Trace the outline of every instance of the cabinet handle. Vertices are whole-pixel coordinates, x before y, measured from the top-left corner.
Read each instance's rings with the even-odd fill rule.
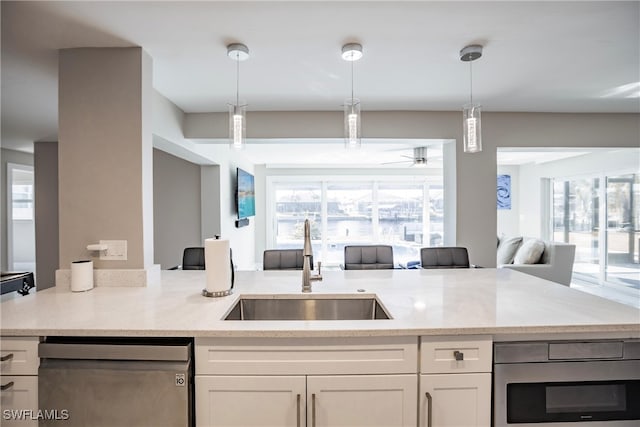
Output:
[[[312,394],[312,427],[316,427],[316,405],[315,394]]]
[[[297,421],[296,425],[297,427],[301,427],[301,410],[300,406],[301,396],[300,394],[297,394]]]
[[[14,386],[14,382],[12,381],[11,381],[6,384],[2,385],[0,385],[0,391],[4,391],[8,390]]]
[[[426,391],[425,395],[427,400],[427,412],[428,410],[427,419],[427,427],[431,427],[432,425],[432,397],[430,393]]]
[[[9,360],[13,359],[14,355],[13,353],[10,353],[4,356],[0,357],[0,362],[8,361]]]
[[[463,361],[464,359],[464,353],[457,350],[453,352],[454,357],[456,361]]]

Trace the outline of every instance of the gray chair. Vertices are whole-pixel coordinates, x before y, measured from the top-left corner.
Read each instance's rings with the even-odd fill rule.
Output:
[[[386,245],[371,245],[363,246],[353,245],[344,247],[344,263],[342,266],[344,270],[357,270],[380,269],[394,269],[393,250],[392,246]]]
[[[275,249],[273,250],[265,250],[263,253],[263,270],[302,270],[304,258],[302,249]],[[310,268],[313,269],[313,258],[311,255],[310,262]]]
[[[423,269],[464,268],[470,268],[468,253],[467,249],[464,247],[430,247],[421,249],[421,265]]]

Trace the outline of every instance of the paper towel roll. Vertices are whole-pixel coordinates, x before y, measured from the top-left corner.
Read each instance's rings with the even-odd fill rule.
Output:
[[[87,260],[80,260],[71,262],[71,283],[70,287],[72,292],[77,292],[90,290],[94,287],[93,274],[93,261]]]
[[[206,281],[206,291],[210,293],[223,293],[230,290],[231,286],[231,274],[230,245],[228,240],[216,239],[205,239],[205,259]]]

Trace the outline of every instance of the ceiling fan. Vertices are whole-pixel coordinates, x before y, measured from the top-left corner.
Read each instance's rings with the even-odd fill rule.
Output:
[[[401,155],[401,157],[404,157],[410,160],[381,163],[384,165],[391,164],[410,163],[411,168],[412,166],[420,167],[425,167],[427,164],[427,147],[415,147],[413,150],[413,156]]]

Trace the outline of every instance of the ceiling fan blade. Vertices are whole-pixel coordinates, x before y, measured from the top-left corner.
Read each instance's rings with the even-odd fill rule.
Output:
[[[407,163],[413,163],[413,160],[409,161],[402,161],[390,162],[386,162],[380,164],[382,165],[392,164]]]

